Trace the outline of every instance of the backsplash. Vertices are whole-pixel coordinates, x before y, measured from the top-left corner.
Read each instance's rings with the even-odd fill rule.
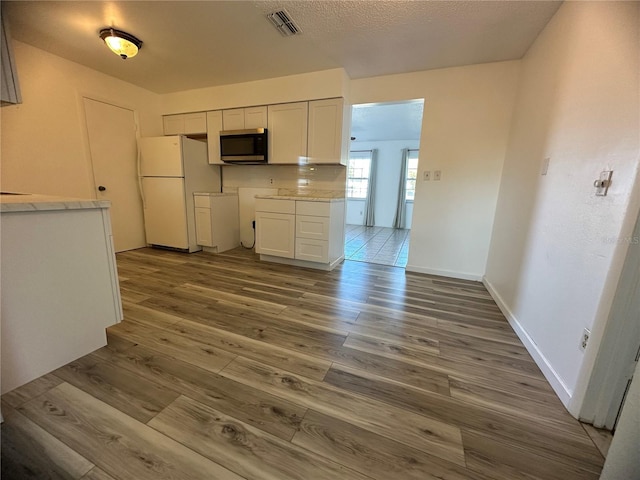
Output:
[[[299,192],[322,191],[342,192],[340,196],[344,196],[346,181],[346,167],[337,165],[230,165],[222,167],[222,179],[223,191],[231,193],[242,187],[283,189],[289,192]]]

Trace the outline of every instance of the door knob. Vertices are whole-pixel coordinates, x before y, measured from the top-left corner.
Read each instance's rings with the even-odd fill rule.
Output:
[[[105,191],[106,189],[106,187],[101,185],[98,188],[99,191]]]

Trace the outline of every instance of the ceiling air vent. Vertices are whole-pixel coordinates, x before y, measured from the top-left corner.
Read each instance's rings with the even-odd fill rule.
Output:
[[[266,16],[273,24],[283,36],[290,36],[302,33],[301,31],[291,18],[287,11],[284,9],[282,9],[271,13]]]

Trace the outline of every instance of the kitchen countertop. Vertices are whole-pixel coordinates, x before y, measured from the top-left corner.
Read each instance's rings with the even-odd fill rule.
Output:
[[[293,200],[298,200],[318,202],[340,202],[345,200],[343,191],[325,190],[306,190],[284,189],[279,189],[278,194],[272,195],[256,195],[255,198],[268,199]]]
[[[0,212],[4,213],[17,212],[42,211],[88,209],[109,208],[112,203],[107,200],[83,199],[71,197],[64,197],[36,194],[8,194],[8,192],[3,192],[0,196]]]
[[[323,197],[303,195],[256,195],[255,198],[258,199],[267,199],[290,200],[320,202],[332,203],[333,202],[344,202],[345,198],[327,197]]]
[[[238,194],[236,193],[232,193],[212,192],[194,192],[193,195],[206,196],[238,196]]]

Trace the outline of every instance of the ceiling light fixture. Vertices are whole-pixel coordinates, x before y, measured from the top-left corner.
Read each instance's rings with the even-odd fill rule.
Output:
[[[105,28],[100,31],[100,37],[112,51],[123,59],[134,57],[142,46],[143,42],[134,36],[125,32],[111,28]]]

